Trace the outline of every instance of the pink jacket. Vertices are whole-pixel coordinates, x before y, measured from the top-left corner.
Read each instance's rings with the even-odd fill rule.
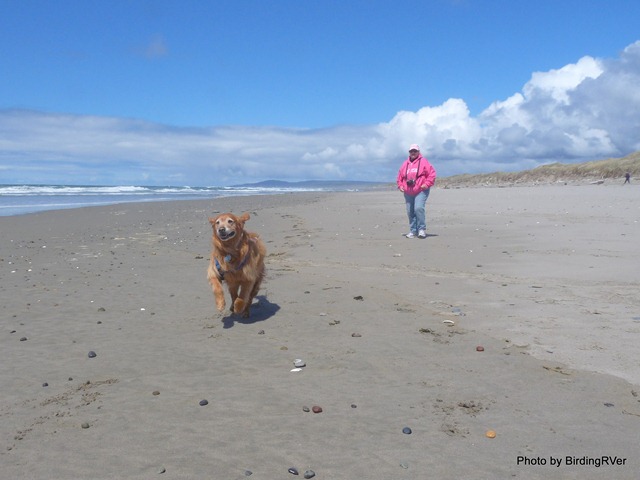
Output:
[[[434,185],[436,178],[436,171],[429,161],[420,154],[412,163],[409,157],[404,161],[399,170],[396,183],[399,189],[410,195],[414,196],[426,189]],[[416,183],[411,186],[407,185],[407,180],[412,180]]]

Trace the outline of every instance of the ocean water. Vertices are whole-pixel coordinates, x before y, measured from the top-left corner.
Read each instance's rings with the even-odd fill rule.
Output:
[[[250,186],[218,187],[193,187],[185,186],[177,187],[155,186],[82,186],[60,185],[0,185],[0,216],[14,216],[42,211],[136,202],[210,199],[219,197],[276,194],[295,192],[328,191],[345,191],[372,188],[373,184],[366,182],[355,183],[341,182],[302,182],[287,184],[282,183],[275,186],[258,184]]]

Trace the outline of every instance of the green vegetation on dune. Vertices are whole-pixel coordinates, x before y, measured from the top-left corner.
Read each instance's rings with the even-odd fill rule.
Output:
[[[640,152],[636,152],[621,158],[615,158],[572,164],[554,163],[540,166],[530,170],[515,172],[498,172],[483,174],[463,174],[438,179],[437,186],[444,188],[459,186],[471,186],[512,185],[547,184],[563,182],[570,183],[588,183],[608,180],[623,181],[625,173],[629,172],[632,177],[640,178]]]

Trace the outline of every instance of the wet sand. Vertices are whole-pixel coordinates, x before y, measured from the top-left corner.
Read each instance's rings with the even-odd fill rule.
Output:
[[[287,469],[314,470],[317,479],[460,478],[594,478],[638,479],[637,439],[640,426],[640,249],[640,188],[633,186],[560,186],[434,189],[428,201],[428,239],[404,239],[407,226],[401,194],[395,191],[300,194],[107,206],[0,218],[1,318],[0,468],[6,478],[106,479],[115,478],[295,478]],[[211,234],[207,216],[224,211],[252,213],[247,229],[259,232],[266,243],[268,275],[249,320],[217,312],[206,277]],[[303,359],[307,366],[293,373],[294,359]],[[304,412],[314,406],[322,407],[322,413]]]

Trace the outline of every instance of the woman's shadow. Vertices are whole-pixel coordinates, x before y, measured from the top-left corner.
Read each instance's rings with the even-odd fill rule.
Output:
[[[231,313],[227,315],[222,319],[223,323],[223,328],[227,329],[233,327],[236,323],[248,325],[264,321],[275,315],[280,309],[279,305],[269,302],[265,296],[258,295],[255,299],[251,306],[251,312],[249,317],[247,318],[237,315]]]

